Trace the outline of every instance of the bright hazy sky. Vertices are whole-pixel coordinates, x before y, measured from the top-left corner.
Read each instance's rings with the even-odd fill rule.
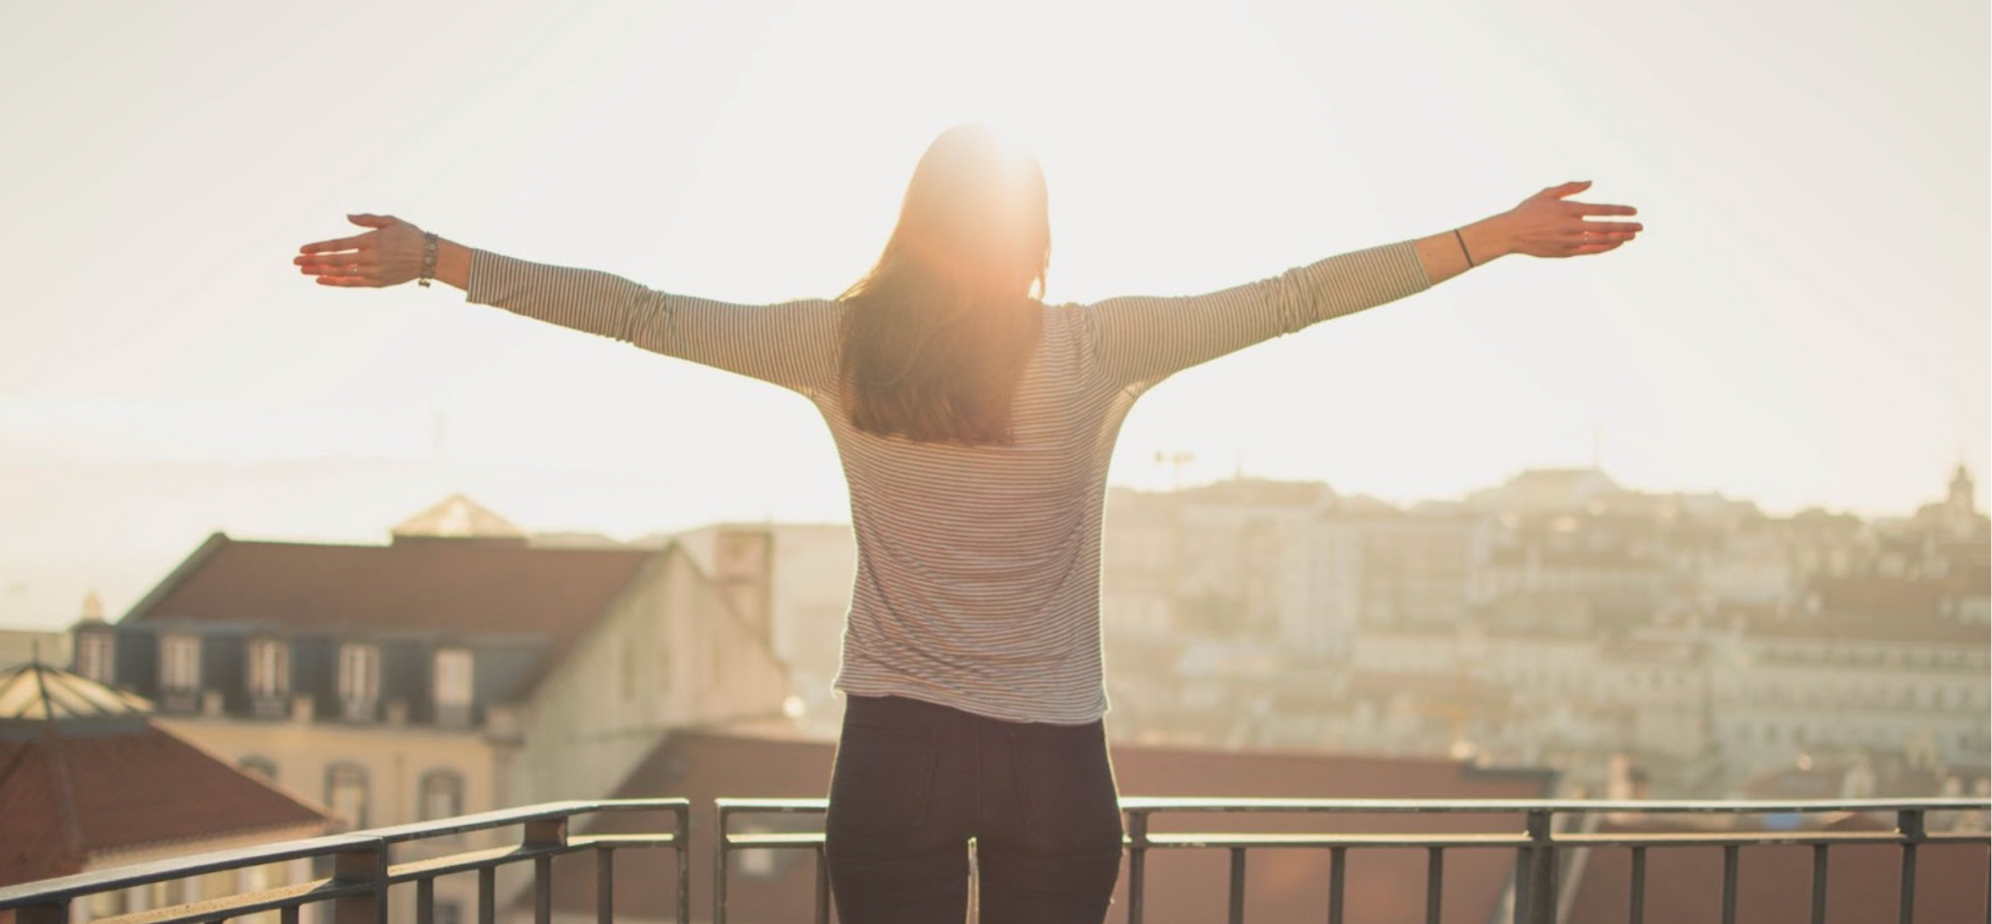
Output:
[[[1606,472],[1634,489],[1724,492],[1784,514],[1811,505],[1890,516],[1937,497],[1961,457],[1982,477],[1988,458],[1988,21],[1984,0],[1687,0],[1646,4],[1468,0],[1096,5],[1062,2],[852,4],[49,2],[0,2],[0,275],[0,556],[106,555],[119,543],[153,544],[155,580],[205,535],[379,541],[390,523],[460,487],[528,528],[600,530],[622,538],[722,518],[843,519],[846,497],[827,432],[806,402],[776,388],[466,303],[453,288],[318,288],[288,263],[299,243],[357,232],[345,212],[389,212],[474,247],[615,272],[659,288],[746,302],[835,294],[862,272],[884,241],[913,162],[940,129],[979,118],[1007,125],[1038,152],[1052,185],[1052,300],[1195,292],[1262,277],[1321,256],[1445,231],[1569,179],[1596,181],[1578,200],[1636,205],[1647,232],[1616,253],[1564,261],[1510,257],[1428,292],[1188,371],[1150,393],[1125,426],[1113,480],[1146,487],[1170,483],[1157,450],[1194,452],[1186,483],[1247,473],[1309,479],[1399,502],[1459,496],[1530,467],[1589,464],[1597,433]],[[229,490],[286,464],[325,457],[382,459],[399,480],[324,480],[254,504]],[[160,472],[202,472],[200,494]],[[432,463],[440,412],[449,468]]]

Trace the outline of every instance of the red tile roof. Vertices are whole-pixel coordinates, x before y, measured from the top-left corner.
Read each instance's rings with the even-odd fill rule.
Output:
[[[1885,615],[1892,618],[1938,614],[1941,600],[1966,588],[1958,578],[1820,577],[1812,578],[1809,589],[1819,594],[1823,611],[1828,614],[1843,613],[1853,615]]]
[[[1544,771],[1489,772],[1446,761],[1287,753],[1235,753],[1119,744],[1112,749],[1116,774],[1123,795],[1391,798],[1542,798],[1551,779]],[[683,796],[693,800],[693,828],[707,844],[715,831],[714,797],[820,798],[826,793],[834,749],[831,742],[704,732],[676,733],[647,757],[616,792],[617,797]],[[1523,827],[1518,816],[1253,816],[1176,814],[1157,817],[1154,831],[1510,831]],[[1326,919],[1327,855],[1319,850],[1264,850],[1250,856],[1248,900],[1253,919],[1273,921]],[[1221,851],[1159,851],[1151,857],[1147,902],[1151,924],[1222,919],[1227,859]],[[1353,851],[1347,880],[1350,921],[1421,921],[1426,858],[1421,851],[1379,850]],[[745,922],[809,920],[815,871],[809,853],[788,852],[779,858],[775,879],[734,878],[729,909],[733,920]],[[1481,924],[1489,919],[1512,870],[1512,851],[1460,850],[1447,854],[1444,916],[1446,924]],[[674,898],[671,878],[641,873],[663,860],[628,851],[617,863],[615,913],[668,920]],[[593,853],[557,860],[553,896],[558,907],[580,913],[593,909]],[[693,908],[710,907],[711,852],[699,848],[692,855]],[[630,832],[663,822],[638,816],[611,815],[579,826],[590,833]],[[786,817],[797,830],[820,830],[818,817]],[[1116,907],[1127,908],[1125,871]]]
[[[329,823],[321,810],[238,770],[208,752],[144,720],[130,719],[134,724],[125,730],[95,729],[71,735],[50,726],[34,737],[0,737],[0,886],[78,872],[86,862],[107,852]]]
[[[517,543],[483,540],[419,539],[380,546],[241,541],[217,532],[124,618],[129,622],[193,621],[263,625],[329,632],[431,630],[470,635],[546,635],[558,650],[586,631],[662,552],[643,549],[539,548]]]

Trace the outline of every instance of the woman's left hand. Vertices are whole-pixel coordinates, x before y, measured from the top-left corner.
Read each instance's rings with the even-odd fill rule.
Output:
[[[1631,206],[1582,203],[1565,199],[1588,188],[1592,181],[1580,181],[1547,188],[1525,200],[1510,211],[1491,220],[1500,224],[1500,252],[1525,254],[1546,259],[1595,254],[1610,251],[1634,239],[1643,228],[1640,222],[1589,221],[1590,216],[1633,216],[1638,212]]]
[[[346,216],[353,224],[375,229],[352,237],[305,244],[293,262],[300,267],[302,274],[316,276],[318,284],[353,287],[385,287],[405,283],[418,278],[422,267],[424,236],[419,227],[391,216],[358,214]]]

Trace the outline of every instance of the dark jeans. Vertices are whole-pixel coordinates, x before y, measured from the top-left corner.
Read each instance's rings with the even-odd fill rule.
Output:
[[[1119,873],[1123,832],[1117,794],[1101,721],[1079,726],[1008,723],[905,697],[850,697],[848,701],[832,779],[826,830],[827,861],[837,913],[843,924],[949,924],[964,921],[968,897],[968,838],[976,839],[981,924],[1097,924],[1104,920]]]

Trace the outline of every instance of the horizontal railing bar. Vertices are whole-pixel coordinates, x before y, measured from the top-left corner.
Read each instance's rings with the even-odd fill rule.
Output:
[[[1435,847],[1457,848],[1492,847],[1512,848],[1527,845],[1531,842],[1524,834],[1446,834],[1424,835],[1384,834],[1296,834],[1274,833],[1193,833],[1189,834],[1150,834],[1146,844],[1151,847],[1179,849],[1205,847],[1219,849],[1265,847],[1269,848],[1308,847],[1430,848]]]
[[[827,811],[829,799],[825,798],[801,798],[793,799],[771,798],[719,798],[714,800],[715,807],[722,812],[775,813],[806,813]]]
[[[780,848],[811,847],[822,844],[824,836],[822,832],[805,832],[801,833],[774,833],[728,834],[724,842],[728,849]]]
[[[1911,837],[1896,830],[1883,831],[1755,831],[1623,833],[1609,834],[1561,833],[1554,835],[1552,843],[1568,846],[1741,846],[1816,845],[1838,846],[1853,844],[1900,845],[1906,843],[1985,843],[1986,835],[1934,834],[1923,837]]]
[[[1777,802],[1723,800],[1697,801],[1508,800],[1442,799],[1312,799],[1123,797],[1118,801],[1122,811],[1131,813],[1200,812],[1385,813],[1448,814],[1545,812],[1576,814],[1668,814],[1691,813],[1764,814],[1925,811],[1992,811],[1992,800],[1962,798],[1817,800]],[[815,813],[828,811],[828,799],[716,798],[715,805],[724,814]]]
[[[676,835],[669,833],[653,834],[599,835],[591,835],[570,837],[568,843],[573,846],[582,847],[619,849],[626,848],[675,848],[679,846]]]
[[[1286,848],[1362,847],[1367,848],[1515,848],[1534,843],[1525,833],[1422,833],[1402,834],[1316,833],[1226,833],[1150,833],[1145,846],[1174,849],[1247,847]],[[1733,832],[1589,834],[1558,833],[1545,842],[1561,846],[1675,847],[1708,846],[1850,845],[1855,844],[1900,845],[1905,836],[1889,830],[1858,832]],[[728,833],[725,842],[728,849],[808,849],[823,844],[823,832],[794,832],[790,833]],[[1932,834],[1919,842],[1926,844],[1978,844],[1987,841],[1983,834]]]
[[[316,879],[308,882],[119,915],[92,919],[91,924],[178,924],[213,921],[351,895],[372,894],[375,890],[373,883],[340,883],[332,879]]]
[[[393,865],[389,870],[386,879],[391,884],[399,884],[451,874],[501,866],[513,863],[604,848],[678,847],[673,834],[652,835],[607,835],[570,838],[565,844],[530,847],[513,845],[454,854]]]
[[[0,910],[66,900],[88,894],[264,864],[350,852],[374,851],[381,848],[378,838],[355,835],[333,835],[221,850],[0,887]]]
[[[1914,800],[1819,800],[1788,802],[1714,801],[1495,800],[1197,798],[1123,797],[1120,801],[1121,810],[1149,813],[1172,812],[1255,812],[1406,813],[1429,814],[1550,812],[1576,814],[1658,814],[1691,813],[1777,814],[1838,812],[1953,811],[1992,811],[1992,800],[1953,798]]]
[[[391,884],[402,884],[449,874],[502,866],[510,863],[575,852],[582,848],[571,844],[533,847],[513,845],[460,853],[397,864],[389,868],[386,879]]]
[[[588,814],[641,811],[689,811],[690,801],[684,798],[659,798],[552,802],[524,807],[491,811],[439,820],[372,829],[365,832],[390,844],[414,840]]]

